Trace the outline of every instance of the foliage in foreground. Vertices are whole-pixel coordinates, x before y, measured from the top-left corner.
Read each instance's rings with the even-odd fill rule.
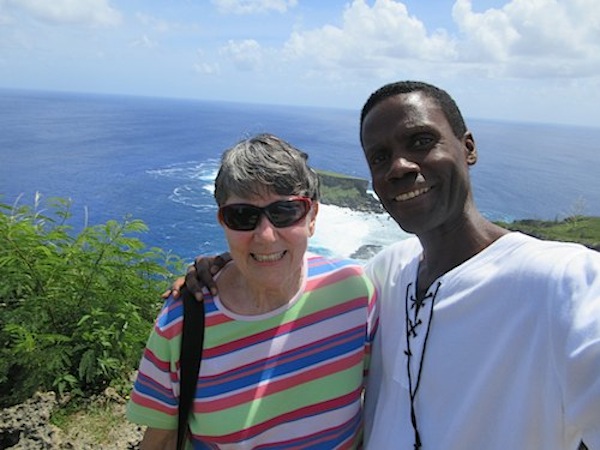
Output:
[[[175,274],[183,274],[183,265],[180,259],[156,248],[146,249],[144,244],[132,235],[147,231],[144,222],[127,218],[120,222],[112,220],[100,225],[88,226],[76,234],[68,223],[71,218],[70,202],[63,199],[49,199],[49,213],[40,210],[37,197],[34,205],[13,207],[0,202],[0,407],[17,403],[29,397],[37,389],[83,395],[98,392],[111,385],[120,390],[129,388],[131,371],[136,368],[153,321],[160,305],[160,293],[169,285]]]

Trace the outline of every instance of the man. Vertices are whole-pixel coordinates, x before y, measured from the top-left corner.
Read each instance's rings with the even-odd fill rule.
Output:
[[[455,102],[445,91],[425,83],[408,81],[389,84],[373,93],[362,109],[360,139],[372,177],[373,187],[385,209],[403,229],[416,235],[379,252],[366,267],[380,294],[380,318],[378,334],[374,344],[366,396],[366,447],[371,450],[404,449],[449,450],[482,449],[491,450],[524,449],[563,450],[580,448],[600,449],[600,254],[579,245],[542,241],[500,228],[483,217],[474,204],[468,168],[477,162],[477,146]],[[187,276],[191,284],[196,283],[193,276]]]
[[[591,449],[600,449],[600,254],[578,245],[540,241],[518,233],[510,233],[485,219],[476,208],[470,184],[469,167],[477,162],[477,150],[472,133],[468,131],[458,107],[446,92],[428,84],[416,82],[398,82],[383,87],[371,95],[362,110],[360,134],[374,189],[386,210],[403,229],[417,236],[385,249],[368,264],[368,271],[380,293],[380,325],[372,359],[367,396],[366,424],[368,449],[576,449],[582,440]]]

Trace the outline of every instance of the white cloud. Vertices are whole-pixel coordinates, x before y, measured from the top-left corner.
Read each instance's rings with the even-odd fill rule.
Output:
[[[472,12],[469,0],[457,0],[453,8],[453,16],[466,40],[461,43],[461,58],[476,61],[488,60],[499,61],[507,60],[510,55],[510,46],[519,38],[519,34],[513,27],[508,17],[499,10],[488,10],[484,13],[477,14]]]
[[[500,73],[516,77],[586,77],[592,75],[600,70],[600,11],[595,0],[514,0],[499,9],[489,9],[481,13],[473,13],[471,0],[457,0],[453,9],[453,16],[465,38],[461,43],[461,60],[496,63],[496,68]]]
[[[2,4],[0,1],[0,26],[6,26],[10,25],[14,22],[14,18],[7,14],[2,11]]]
[[[197,61],[193,65],[194,72],[203,75],[217,75],[221,73],[220,67],[218,63],[209,63],[205,61],[205,57],[203,51],[199,49],[196,53],[197,53]]]
[[[121,14],[109,5],[108,0],[4,0],[0,5],[14,11],[23,12],[40,21],[53,24],[76,24],[100,26],[113,26],[121,23]]]
[[[163,34],[169,33],[174,34],[181,33],[179,34],[194,33],[200,29],[199,25],[194,21],[184,20],[189,18],[184,17],[182,21],[165,20],[165,19],[157,17],[153,15],[142,12],[136,12],[135,17],[138,23],[151,30]]]
[[[159,19],[150,15],[139,12],[135,14],[136,19],[143,25],[147,26],[156,31],[162,33],[168,32],[174,28],[178,28],[178,26],[161,19]]]
[[[157,43],[152,40],[145,34],[140,37],[140,38],[133,41],[130,45],[132,47],[148,48],[148,49],[156,47]]]
[[[0,84],[6,87],[38,87],[92,91],[141,92],[180,96],[193,95],[238,99],[357,107],[373,86],[397,79],[423,79],[447,87],[477,115],[490,118],[504,109],[506,117],[515,118],[514,104],[526,99],[522,117],[535,114],[546,120],[580,120],[597,125],[600,85],[600,8],[597,0],[453,0],[452,18],[443,8],[421,7],[422,0],[353,0],[312,2],[291,0],[223,0],[174,2],[170,3],[120,0],[0,0]],[[271,13],[274,19],[266,23],[267,16],[223,16],[217,10],[231,14]],[[238,84],[241,78],[244,86],[234,93],[229,86]],[[170,77],[177,77],[177,83],[163,83]]]
[[[300,63],[306,68],[305,73],[339,79],[375,77],[380,78],[453,76],[458,74],[491,77],[505,76],[526,78],[542,76],[552,78],[594,76],[600,71],[600,10],[596,0],[512,0],[500,8],[490,8],[482,12],[474,12],[470,0],[456,0],[453,9],[453,17],[458,27],[458,35],[443,29],[430,31],[420,19],[411,14],[402,2],[391,0],[376,0],[371,6],[364,0],[353,0],[345,9],[340,26],[327,25],[320,28],[293,32],[284,47],[284,56]]]
[[[297,5],[297,0],[212,0],[212,2],[221,13],[234,14],[251,14],[272,11],[283,13]]]
[[[263,61],[263,51],[258,41],[252,40],[235,41],[231,40],[221,49],[220,53],[230,59],[238,69],[245,71],[253,71],[261,68]]]
[[[212,64],[204,62],[198,62],[193,65],[194,72],[204,75],[217,75],[220,73],[220,69],[218,64]]]
[[[335,27],[330,25],[314,30],[293,32],[285,47],[285,53],[292,58],[300,58],[312,62],[316,69],[339,70],[341,76],[344,69],[350,68],[360,72],[377,73],[382,76],[403,71],[403,66],[411,61],[421,60],[425,62],[450,61],[456,57],[455,42],[443,31],[428,32],[423,22],[410,14],[403,3],[390,0],[376,0],[372,7],[363,0],[355,0],[344,10],[342,27]]]

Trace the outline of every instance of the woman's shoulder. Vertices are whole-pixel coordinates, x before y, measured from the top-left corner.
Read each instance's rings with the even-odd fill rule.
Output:
[[[175,327],[180,327],[183,316],[183,297],[175,298],[172,296],[166,299],[156,321],[155,326],[158,329],[163,331]]]
[[[330,279],[336,279],[339,281],[350,278],[366,278],[365,271],[363,265],[357,261],[347,258],[327,257],[313,253],[307,254],[308,276],[310,279],[327,277]]]
[[[320,255],[316,253],[311,252],[307,252],[307,260],[309,269],[314,268],[321,268],[324,270],[332,270],[349,267],[355,267],[362,271],[362,264],[356,260],[348,258],[340,257],[333,257]]]
[[[338,297],[341,299],[345,297],[344,293],[349,293],[352,298],[363,295],[366,298],[373,295],[374,288],[370,279],[366,274],[363,265],[356,261],[351,259],[343,258],[327,257],[311,253],[308,257],[308,275],[305,290],[317,292],[326,288],[329,296],[334,290],[339,293]]]

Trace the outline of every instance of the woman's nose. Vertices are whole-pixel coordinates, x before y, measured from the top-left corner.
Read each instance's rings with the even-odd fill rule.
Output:
[[[260,239],[270,241],[276,239],[277,232],[276,228],[264,214],[262,214],[254,231],[255,236]]]

